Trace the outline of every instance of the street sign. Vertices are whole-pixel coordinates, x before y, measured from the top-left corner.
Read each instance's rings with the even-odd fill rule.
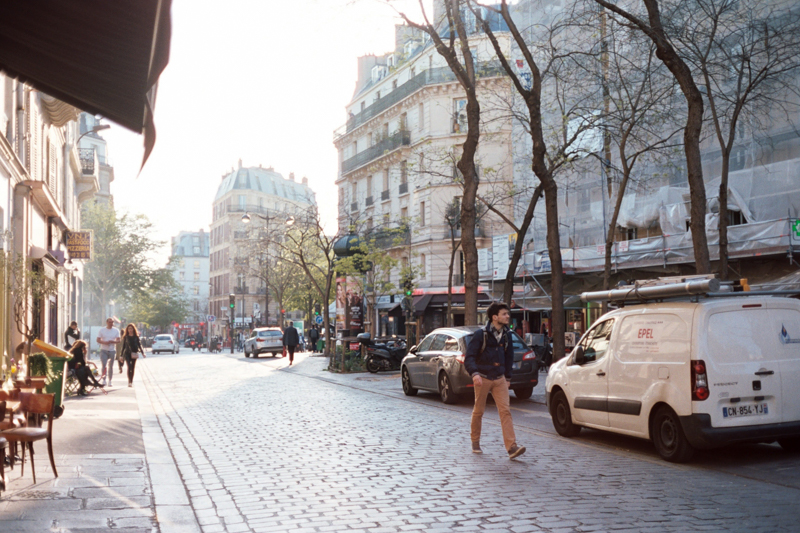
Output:
[[[321,325],[323,324],[324,320],[322,316],[318,316],[315,318],[316,324]]]
[[[215,322],[216,320],[216,316],[212,315],[208,315],[207,317],[207,321],[210,322]]]
[[[790,219],[790,225],[791,243],[794,245],[800,245],[800,219]]]

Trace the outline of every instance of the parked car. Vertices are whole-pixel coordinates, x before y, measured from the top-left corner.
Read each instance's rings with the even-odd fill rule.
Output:
[[[547,401],[556,431],[567,438],[577,435],[584,426],[651,440],[660,456],[667,461],[682,462],[690,459],[695,449],[708,449],[741,442],[776,442],[789,451],[800,451],[800,401],[795,391],[800,378],[800,301],[787,298],[749,296],[745,297],[701,299],[696,301],[648,303],[628,306],[606,314],[584,334],[570,356],[552,364],[546,380]]]
[[[176,354],[180,352],[180,347],[171,334],[161,334],[155,336],[152,346],[152,353],[157,354],[157,353],[166,352]]]
[[[464,367],[464,363],[467,346],[472,337],[483,326],[464,326],[452,328],[438,328],[425,337],[416,347],[412,347],[401,363],[401,376],[404,393],[410,396],[415,395],[419,389],[438,392],[445,403],[456,403],[460,396],[474,390],[472,379]],[[516,397],[523,399],[530,398],[534,388],[538,383],[538,363],[534,351],[529,348],[517,334],[511,331],[514,350],[514,360],[511,387]]]
[[[253,330],[252,336],[244,341],[244,353],[245,357],[257,357],[262,353],[270,353],[273,357],[283,352],[283,332],[278,328],[273,327],[269,328],[260,328]]]

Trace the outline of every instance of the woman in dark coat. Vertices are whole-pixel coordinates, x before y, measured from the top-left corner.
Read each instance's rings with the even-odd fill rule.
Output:
[[[128,387],[132,387],[135,369],[135,365],[139,355],[145,356],[139,336],[139,332],[134,324],[128,324],[125,329],[122,339],[122,354],[127,365]]]
[[[86,363],[87,346],[85,341],[81,340],[76,340],[69,351],[72,355],[72,359],[68,363],[69,369],[73,370],[80,384],[79,395],[83,396],[87,395],[86,387],[91,385],[102,390],[105,395],[107,393],[101,384],[95,378],[92,372],[88,367]]]

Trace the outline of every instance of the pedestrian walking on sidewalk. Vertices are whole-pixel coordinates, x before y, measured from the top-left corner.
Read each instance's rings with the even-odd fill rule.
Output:
[[[128,387],[132,387],[134,376],[136,362],[139,356],[146,357],[139,336],[139,332],[134,324],[128,324],[125,329],[122,340],[122,355],[127,366]]]
[[[70,350],[72,357],[68,363],[68,368],[74,372],[74,374],[80,385],[78,393],[81,397],[87,395],[86,387],[91,385],[100,389],[106,394],[106,392],[101,383],[97,381],[92,372],[86,364],[87,348],[86,342],[82,340],[76,340],[73,344]]]
[[[491,392],[499,413],[504,443],[510,459],[514,459],[525,452],[525,447],[517,445],[510,409],[509,390],[513,364],[513,344],[509,327],[510,319],[510,308],[504,303],[494,302],[487,310],[488,323],[485,328],[476,331],[468,345],[465,360],[465,368],[472,377],[474,385],[475,401],[471,421],[471,437],[473,453],[481,454],[480,441],[483,416],[488,395]]]
[[[317,349],[317,345],[319,338],[319,331],[317,328],[316,324],[312,324],[312,326],[309,332],[309,339],[311,343],[311,349],[312,353],[316,353]]]
[[[289,358],[290,363],[288,364],[291,366],[293,362],[294,353],[297,345],[299,344],[299,335],[297,329],[293,326],[291,322],[287,322],[286,327],[283,333],[283,344],[286,348]]]
[[[70,350],[76,341],[80,340],[80,330],[78,329],[78,325],[76,321],[72,321],[67,329],[64,334],[64,349],[68,351]]]
[[[114,367],[114,361],[116,357],[116,347],[120,340],[120,332],[118,328],[114,327],[112,318],[108,318],[106,322],[107,326],[99,331],[96,341],[100,346],[100,355],[102,367],[102,382],[105,386],[107,377],[107,386],[111,387]]]

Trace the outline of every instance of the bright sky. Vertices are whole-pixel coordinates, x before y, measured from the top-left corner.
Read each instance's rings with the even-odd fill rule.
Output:
[[[335,187],[337,156],[331,133],[347,120],[344,108],[353,95],[357,74],[357,57],[368,53],[382,54],[394,49],[394,24],[402,22],[394,10],[381,0],[230,0],[224,2],[205,0],[173,0],[172,17],[173,28],[170,62],[160,79],[155,114],[157,137],[155,148],[139,177],[143,138],[116,125],[104,132],[115,177],[111,189],[117,209],[146,214],[157,229],[157,238],[166,241],[180,231],[209,230],[213,199],[222,176],[243,159],[243,166],[272,166],[286,178],[293,171],[298,181],[305,175],[315,194],[328,231],[336,230],[337,192]],[[392,5],[418,14],[418,0],[392,0]],[[158,260],[165,263],[170,251],[165,247]]]

